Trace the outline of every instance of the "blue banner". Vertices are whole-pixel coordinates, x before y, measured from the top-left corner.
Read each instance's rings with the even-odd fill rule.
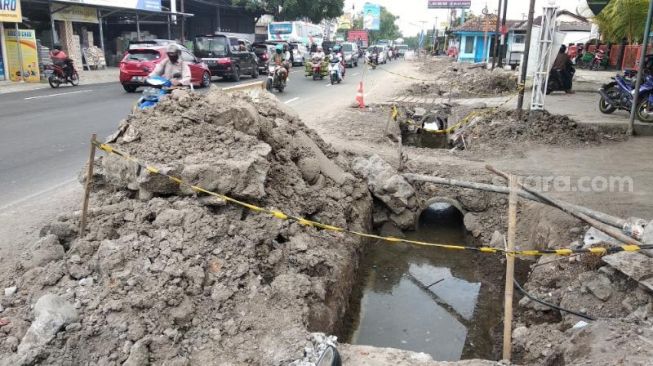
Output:
[[[365,3],[363,9],[364,29],[371,30],[380,30],[380,18],[381,12],[380,5],[376,4],[369,3]]]

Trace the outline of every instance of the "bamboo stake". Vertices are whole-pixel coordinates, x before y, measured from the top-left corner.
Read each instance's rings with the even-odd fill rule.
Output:
[[[435,177],[419,174],[407,173],[402,175],[410,181],[419,181],[460,187],[504,194],[508,194],[510,191],[508,187],[501,186],[490,184],[479,183],[459,180],[447,178]],[[577,211],[585,214],[601,222],[621,229],[626,224],[626,220],[581,206],[555,199],[549,199],[560,205],[565,205]],[[523,198],[542,203],[550,204],[523,190],[518,190],[518,195]]]
[[[615,239],[627,244],[632,245],[642,246],[643,244],[637,240],[626,235],[622,231],[610,226],[606,225],[601,222],[590,217],[571,208],[566,204],[561,204],[557,202],[545,195],[525,187],[525,186],[518,182],[519,187],[525,191],[535,196],[541,200],[561,210],[566,213],[579,219],[594,227],[599,230]],[[509,180],[509,175],[496,169],[489,165],[486,165],[486,169]]]
[[[510,362],[511,356],[511,342],[513,310],[513,292],[514,270],[515,256],[511,254],[506,254],[506,274],[504,300],[504,322],[503,345],[503,352],[502,359]],[[510,186],[508,217],[508,233],[506,251],[510,252],[514,250],[515,244],[517,220],[518,186],[516,177],[510,175],[509,180]]]
[[[90,152],[87,169],[85,188],[81,217],[80,222],[79,236],[83,237],[85,231],[87,218],[88,206],[93,177],[94,160],[96,148],[94,144],[96,140],[96,134],[94,133],[91,137]]]

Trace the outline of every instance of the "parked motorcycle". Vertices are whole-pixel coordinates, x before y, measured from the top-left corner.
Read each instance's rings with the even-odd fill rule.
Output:
[[[599,110],[605,114],[610,114],[617,110],[623,110],[630,111],[632,107],[636,73],[635,71],[630,70],[621,75],[616,75],[611,82],[603,85],[599,90],[601,97],[599,103]],[[644,79],[640,86],[638,98],[636,105],[636,114],[638,119],[644,122],[653,122],[653,76],[649,74]]]
[[[341,73],[341,67],[342,67],[340,58],[335,56],[331,58],[328,68],[330,77],[330,81],[332,85],[337,83],[341,83],[343,79],[343,75]]]
[[[283,92],[286,86],[287,71],[284,67],[271,64],[268,67],[268,78],[266,82],[266,88],[268,91],[272,91],[272,89],[276,89],[280,92]]]
[[[589,66],[590,71],[591,70],[598,71],[600,67],[608,68],[607,67],[607,61],[605,58],[605,52],[604,50],[600,50],[594,54],[594,57]]]
[[[47,76],[49,84],[52,88],[57,88],[64,84],[69,83],[73,86],[79,86],[79,76],[77,72],[71,59],[65,60],[65,64],[70,70],[69,76],[67,76],[63,66],[54,64],[49,65],[45,65],[44,70],[46,76]]]

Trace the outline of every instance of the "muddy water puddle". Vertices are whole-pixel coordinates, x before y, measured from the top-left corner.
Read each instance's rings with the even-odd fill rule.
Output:
[[[472,358],[496,359],[494,348],[496,336],[492,333],[500,327],[502,308],[501,277],[493,278],[489,268],[500,266],[496,257],[489,261],[472,252],[454,251],[404,245],[389,245],[385,243],[372,243],[366,251],[362,260],[360,281],[352,303],[352,322],[348,342],[355,344],[389,347],[427,353],[437,360],[449,361]],[[459,212],[446,204],[435,204],[448,209],[435,211],[427,210],[420,219],[419,230],[404,234],[409,239],[452,244],[467,244]]]

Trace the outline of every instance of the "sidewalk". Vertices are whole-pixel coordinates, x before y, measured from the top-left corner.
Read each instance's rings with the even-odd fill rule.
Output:
[[[103,70],[83,71],[80,72],[80,85],[85,85],[102,83],[115,82],[119,81],[119,68],[113,67],[109,67]],[[39,89],[50,88],[48,82],[44,81],[40,83],[27,83],[7,81],[0,81],[0,94],[37,90]]]

